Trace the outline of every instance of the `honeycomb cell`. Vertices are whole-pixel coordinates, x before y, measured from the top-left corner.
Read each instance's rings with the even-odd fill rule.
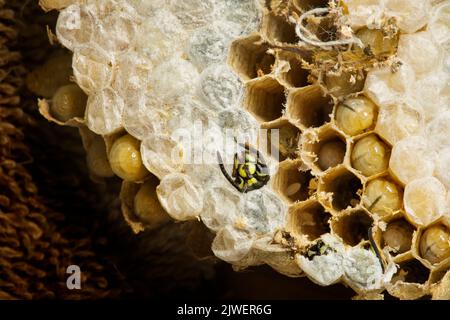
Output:
[[[282,16],[278,16],[271,12],[271,13],[265,15],[263,19],[263,23],[262,30],[265,37],[270,42],[278,45],[287,44],[293,44],[298,43],[299,39],[295,31],[295,25],[289,22],[286,18]]]
[[[230,47],[229,62],[231,66],[242,79],[249,80],[269,74],[272,72],[272,67],[275,62],[275,55],[267,53],[269,49],[268,45],[263,44],[263,41],[259,35],[253,35],[246,38],[234,41]]]
[[[330,227],[329,223],[331,216],[322,206],[320,203],[315,200],[308,200],[308,201],[291,206],[288,215],[288,228],[293,235],[298,237],[305,235],[309,241],[314,241],[322,235],[330,232]]]
[[[352,136],[360,134],[372,128],[376,120],[376,115],[377,109],[374,103],[364,96],[359,96],[361,97],[351,98],[346,100],[338,105],[335,112],[335,121],[337,126],[345,133]]]
[[[394,283],[398,281],[402,281],[406,283],[411,283],[424,284],[428,281],[430,274],[430,270],[423,265],[417,260],[413,259],[399,263],[398,269],[396,273],[393,277],[392,282]]]
[[[309,134],[305,134],[302,143],[302,149],[303,151],[302,158],[316,170],[319,172],[324,171],[337,166],[343,163],[347,150],[345,138],[341,136],[338,132],[328,127],[324,127],[319,130],[317,137],[313,135],[309,140]]]
[[[433,177],[429,177],[427,178],[417,179],[406,185],[404,196],[404,205],[407,217],[410,221],[418,225],[425,226],[436,220],[446,213],[446,190],[442,183],[437,179]]]
[[[90,171],[95,175],[99,177],[105,178],[114,176],[114,172],[112,170],[108,160],[106,149],[105,141],[101,136],[95,135],[86,151],[86,157],[87,165]]]
[[[228,51],[230,39],[219,26],[213,25],[196,30],[192,35],[189,42],[189,59],[201,70],[215,63],[225,61]]]
[[[421,235],[419,242],[419,248],[420,254],[423,258],[427,260],[432,264],[438,264],[447,259],[450,258],[450,228],[443,224],[437,224],[425,229]]]
[[[54,95],[51,102],[50,111],[53,116],[59,120],[64,122],[77,117],[83,118],[85,111],[86,107],[87,97],[83,91],[76,85],[67,85],[59,88]]]
[[[291,124],[287,119],[281,119],[267,124],[262,124],[261,128],[267,130],[267,150],[270,155],[280,161],[283,161],[288,158],[293,159],[298,158],[299,146],[299,141],[301,134],[300,130],[295,126]]]
[[[290,52],[284,51],[277,51],[277,58],[279,64],[285,62],[289,63],[289,70],[282,72],[279,76],[280,81],[288,87],[291,88],[297,88],[304,87],[308,85],[308,79],[309,71],[302,67],[302,61],[300,60],[298,55]]]
[[[369,239],[368,234],[373,224],[373,220],[368,213],[363,210],[359,209],[344,213],[344,215],[338,217],[337,219],[333,220],[331,224],[333,232],[337,235],[347,244],[351,246],[357,246],[361,241],[365,241]]]
[[[254,115],[257,120],[261,122],[269,122],[277,119],[282,116],[286,101],[285,90],[283,86],[276,80],[270,77],[264,77],[264,78],[252,81],[247,84],[245,97],[244,100],[244,106],[250,113]]]
[[[333,108],[333,103],[331,97],[325,96],[319,86],[312,85],[307,87],[298,89],[291,92],[288,97],[287,116],[290,120],[293,123],[304,129],[312,127],[319,127],[330,121]]]
[[[423,110],[418,106],[414,106],[404,103],[396,103],[396,104],[385,106],[379,110],[379,114],[375,128],[375,132],[381,137],[392,145],[394,145],[398,142],[407,137],[419,133],[422,129],[424,125],[424,117]]]
[[[351,163],[353,168],[359,171],[366,176],[372,176],[384,172],[388,168],[390,153],[389,147],[374,134],[366,136],[357,141],[353,147],[351,154]]]
[[[361,28],[355,35],[361,40],[364,45],[364,48],[359,50],[364,50],[369,52],[378,57],[383,56],[388,56],[394,54],[397,48],[398,42],[398,37],[386,37],[381,29],[377,29]]]
[[[401,188],[396,184],[390,180],[386,178],[378,178],[367,183],[363,195],[363,203],[366,208],[372,213],[376,214],[381,217],[385,217],[389,216],[393,214],[397,211],[401,209],[402,205],[402,200],[403,196]]]
[[[149,173],[142,163],[140,148],[140,141],[129,135],[124,135],[114,142],[109,153],[109,162],[114,173],[124,180],[132,182],[138,182],[143,180],[147,177]]]
[[[341,99],[351,94],[357,93],[362,91],[364,87],[365,80],[365,76],[362,74],[350,72],[343,72],[338,75],[330,75],[326,76],[324,82],[329,94],[339,99]]]
[[[310,10],[314,8],[323,8],[327,7],[328,3],[328,1],[326,0],[293,0],[293,4],[300,10],[302,11],[306,11]]]
[[[309,171],[302,171],[302,162],[299,160],[293,160],[287,159],[279,164],[279,167],[277,172],[273,178],[273,189],[277,191],[288,203],[307,200],[312,192],[314,192],[312,182],[314,178]]]
[[[141,185],[134,199],[134,213],[140,221],[153,228],[158,226],[166,222],[171,220],[167,213],[163,209],[157,197],[155,190],[159,184],[159,180],[155,176],[151,176],[145,183]]]
[[[396,178],[403,183],[406,184],[414,180],[432,175],[435,168],[435,153],[430,148],[427,139],[421,136],[410,136],[400,141],[393,147],[389,165],[391,171]],[[410,160],[414,158],[414,162]]]
[[[333,209],[336,211],[344,210],[348,207],[356,207],[360,202],[360,196],[363,187],[359,178],[342,166],[340,166],[330,171],[323,177],[319,183],[318,190],[321,202],[327,208]]]
[[[382,235],[383,245],[389,247],[393,249],[392,253],[395,255],[404,253],[410,250],[412,243],[412,239],[415,228],[403,218],[389,222]]]

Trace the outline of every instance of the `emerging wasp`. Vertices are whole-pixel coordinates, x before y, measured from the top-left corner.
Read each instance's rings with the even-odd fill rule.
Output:
[[[245,149],[240,155],[237,152],[234,156],[233,169],[231,176],[229,175],[224,166],[221,154],[217,151],[217,155],[220,168],[226,178],[239,192],[244,193],[261,188],[267,184],[270,178],[269,171],[266,163],[259,151],[246,144],[238,144]]]

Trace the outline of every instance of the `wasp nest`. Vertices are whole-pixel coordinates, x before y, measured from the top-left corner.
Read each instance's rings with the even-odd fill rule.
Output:
[[[386,290],[398,298],[417,298],[431,294],[442,298],[445,275],[450,264],[449,157],[450,116],[448,83],[449,9],[448,1],[314,1],[308,0],[270,1],[234,0],[62,1],[40,0],[44,8],[61,10],[56,29],[57,40],[72,52],[73,77],[78,87],[64,83],[54,96],[40,102],[42,112],[49,120],[79,127],[84,140],[93,177],[103,179],[115,175],[123,179],[122,204],[125,218],[136,232],[174,221],[200,220],[216,235],[211,245],[214,255],[232,264],[237,269],[264,263],[289,276],[306,276],[322,286],[343,281],[363,297],[374,297]],[[56,59],[46,70],[57,77]]]

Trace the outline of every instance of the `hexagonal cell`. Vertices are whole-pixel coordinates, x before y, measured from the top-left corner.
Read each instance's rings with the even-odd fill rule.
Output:
[[[294,236],[298,236],[305,235],[310,242],[318,238],[322,235],[330,232],[330,227],[329,223],[331,216],[331,214],[327,212],[320,203],[313,199],[294,205],[290,207],[288,215],[288,228]]]
[[[427,226],[448,213],[446,200],[447,193],[445,188],[439,180],[433,177],[428,177],[426,178],[417,179],[407,184],[405,188],[403,200],[407,219],[412,223],[419,226]]]
[[[424,229],[419,233],[416,244],[420,257],[425,260],[433,266],[437,266],[441,264],[445,264],[450,262],[450,227],[446,224],[442,222],[438,222]]]
[[[390,147],[375,134],[369,134],[357,140],[353,145],[350,158],[352,167],[368,177],[383,173],[388,169],[391,150]]]
[[[430,270],[427,268],[417,260],[411,259],[400,263],[396,273],[393,277],[392,280],[393,283],[400,281],[407,283],[424,284],[428,281],[430,274]]]
[[[299,88],[304,87],[308,85],[308,79],[309,71],[302,67],[302,62],[299,58],[298,54],[295,54],[291,52],[281,50],[277,52],[277,57],[278,63],[286,62],[289,63],[289,70],[281,73],[279,77],[282,82],[288,87],[293,88]],[[309,57],[302,57],[306,59]]]
[[[311,85],[291,92],[288,97],[287,116],[293,123],[304,129],[312,127],[319,127],[330,121],[333,108],[333,100],[329,97],[325,96],[321,88],[316,85]]]
[[[388,176],[372,179],[365,186],[363,194],[362,201],[367,210],[374,214],[375,214],[382,218],[387,218],[397,213],[402,209],[403,201],[403,188]]]
[[[361,95],[361,96],[349,98],[338,104],[335,109],[334,120],[338,128],[348,135],[355,136],[372,130],[377,120],[377,107],[371,100]]]
[[[347,147],[345,138],[339,133],[329,126],[327,126],[319,129],[317,136],[305,133],[302,140],[302,159],[312,167],[314,171],[321,172],[337,166],[343,163],[346,155]]]
[[[295,29],[295,25],[291,23],[283,16],[278,16],[271,12],[265,15],[263,19],[262,29],[261,29],[264,35],[267,39],[270,42],[281,45],[282,44],[294,44],[298,43],[299,39],[296,33]]]
[[[310,10],[314,8],[322,8],[327,7],[328,3],[328,0],[293,0],[293,4],[300,10],[302,11],[306,11]]]
[[[382,241],[383,247],[389,247],[395,250],[390,252],[394,256],[405,253],[411,249],[412,244],[413,234],[416,229],[414,226],[407,222],[404,218],[400,218],[392,221],[388,223],[385,229],[382,234]]]
[[[364,73],[354,72],[343,72],[339,75],[326,76],[324,80],[324,84],[331,95],[339,99],[345,98],[347,96],[351,94],[360,92],[363,90],[366,76]]]
[[[299,160],[293,160],[287,159],[279,164],[279,167],[277,172],[273,178],[273,189],[279,193],[289,204],[298,201],[303,201],[309,198],[311,193],[315,191],[312,187],[315,185],[311,182],[315,180],[313,176],[309,171],[302,171],[303,163]]]
[[[293,125],[286,119],[281,119],[268,123],[264,123],[261,125],[262,129],[267,129],[267,149],[269,154],[280,161],[283,161],[288,158],[293,159],[298,157],[299,146],[299,142],[301,131],[297,127]]]
[[[322,178],[319,183],[318,189],[320,200],[325,207],[337,211],[343,210],[350,206],[351,207],[356,207],[360,202],[360,197],[363,187],[359,178],[343,166],[340,166],[327,173]]]
[[[237,40],[231,44],[229,59],[229,63],[241,78],[245,80],[248,80],[272,73],[272,67],[275,62],[275,57],[267,52],[269,48],[268,45],[264,44],[262,38],[258,35],[253,35],[246,38]]]
[[[367,212],[358,208],[357,210],[352,210],[339,217],[331,223],[332,228],[333,232],[337,235],[347,244],[351,246],[357,245],[361,242],[369,239],[368,234],[373,224],[373,220]]]
[[[269,122],[280,118],[283,114],[283,110],[285,106],[286,98],[284,87],[275,79],[271,77],[264,77],[264,78],[252,81],[247,84],[246,93],[244,103],[245,108],[254,115],[257,120],[261,122]]]

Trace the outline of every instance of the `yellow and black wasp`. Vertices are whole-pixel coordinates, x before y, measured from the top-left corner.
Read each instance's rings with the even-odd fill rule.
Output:
[[[258,150],[246,144],[239,144],[240,147],[244,148],[244,151],[240,154],[236,153],[234,156],[233,167],[231,177],[224,166],[220,152],[217,152],[217,155],[220,168],[227,180],[241,193],[246,193],[250,191],[259,189],[266,185],[270,179],[269,171],[266,162]]]

